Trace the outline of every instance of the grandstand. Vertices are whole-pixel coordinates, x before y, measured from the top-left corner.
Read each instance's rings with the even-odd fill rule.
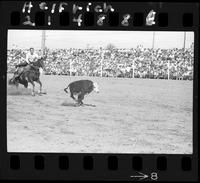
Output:
[[[111,50],[105,49],[48,49],[48,56],[45,62],[45,68],[44,72],[48,75],[69,75],[84,76],[113,77],[140,78],[163,79],[174,79],[193,80],[193,68],[194,56],[193,50],[191,45],[191,48],[183,49],[173,48],[175,49],[154,49],[138,47],[135,49],[116,49]],[[15,69],[15,65],[19,63],[24,61],[27,50],[17,49],[13,49],[7,51],[7,63],[8,73],[13,73]],[[42,50],[36,50],[38,55],[42,55]]]

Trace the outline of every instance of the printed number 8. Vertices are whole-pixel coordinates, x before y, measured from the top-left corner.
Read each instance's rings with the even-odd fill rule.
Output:
[[[156,172],[152,172],[151,175],[151,179],[153,180],[157,180],[158,178],[158,176]]]

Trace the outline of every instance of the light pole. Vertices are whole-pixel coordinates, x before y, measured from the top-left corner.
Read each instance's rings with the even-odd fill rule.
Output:
[[[45,53],[44,52],[45,48],[46,36],[46,31],[44,30],[42,30],[42,35],[41,46],[43,56]]]
[[[184,35],[183,48],[185,52],[186,40],[186,32],[184,30]]]
[[[102,48],[100,46],[100,50],[101,60],[101,78],[103,75],[103,65],[104,53]]]
[[[150,77],[151,69],[151,65],[153,64],[151,64],[154,59],[154,54],[153,56],[154,51],[155,41],[155,31],[153,31],[153,35],[152,46],[152,53],[151,57],[152,55],[151,59],[153,60],[150,60],[149,67],[149,79]],[[153,74],[154,76],[154,73]]]
[[[154,49],[155,39],[155,31],[153,31],[153,36],[152,45],[152,49]]]

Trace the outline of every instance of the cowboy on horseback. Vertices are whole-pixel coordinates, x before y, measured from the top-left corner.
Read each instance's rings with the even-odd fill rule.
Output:
[[[15,76],[19,78],[24,71],[25,71],[24,69],[18,70],[18,67],[24,67],[28,65],[30,65],[32,68],[37,69],[37,68],[38,67],[34,66],[34,62],[38,60],[39,56],[34,52],[34,48],[31,47],[29,51],[29,53],[27,53],[26,57],[26,61],[22,63],[16,65],[15,68],[17,68],[17,76]]]
[[[16,65],[17,70],[14,74],[13,78],[10,79],[9,82],[10,85],[14,84],[17,88],[19,84],[25,85],[23,86],[26,88],[28,87],[28,83],[31,83],[33,87],[32,92],[33,97],[35,94],[35,86],[34,82],[37,82],[40,86],[40,88],[39,93],[42,94],[42,84],[40,80],[40,75],[44,66],[44,61],[47,57],[47,53],[40,57],[36,54],[34,53],[34,49],[32,48],[30,48],[30,53],[27,54],[26,58],[26,62]]]

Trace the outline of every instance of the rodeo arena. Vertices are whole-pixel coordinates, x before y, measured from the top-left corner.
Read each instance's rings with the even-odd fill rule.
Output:
[[[34,48],[34,44],[24,49],[13,43],[12,49],[7,49],[7,138],[8,152],[44,152],[87,153],[143,153],[188,154],[192,153],[192,104],[193,82],[194,47],[193,41],[187,48],[185,45],[186,33],[184,33],[182,48],[155,48],[155,32],[153,33],[152,48],[147,48],[141,44],[131,48],[118,48],[113,42],[102,47],[94,48],[87,45],[86,48],[50,48],[47,43],[49,38],[46,31],[41,31],[41,48]],[[37,56],[35,62],[42,64],[34,66],[33,62],[23,65],[27,60],[31,48]]]

